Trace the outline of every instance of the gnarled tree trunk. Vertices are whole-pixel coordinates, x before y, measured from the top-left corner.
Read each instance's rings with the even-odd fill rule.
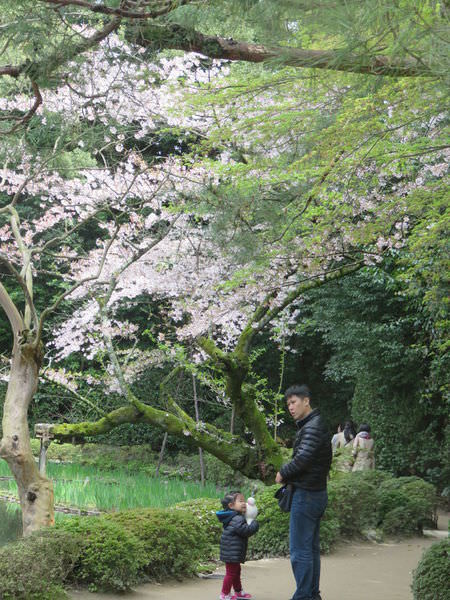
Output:
[[[0,457],[6,460],[16,480],[22,512],[23,528],[24,535],[28,535],[33,531],[54,523],[53,488],[51,481],[40,474],[32,452],[27,417],[29,405],[37,389],[40,365],[42,358],[42,349],[41,344],[32,339],[22,317],[2,284],[0,282],[0,305],[5,310],[11,325],[14,340],[9,381],[3,409],[3,418],[2,422],[3,436],[0,445]]]

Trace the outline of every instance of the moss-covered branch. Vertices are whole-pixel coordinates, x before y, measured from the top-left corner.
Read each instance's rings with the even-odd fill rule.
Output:
[[[268,483],[273,482],[276,469],[281,465],[282,459],[277,447],[275,453],[267,457],[262,468],[261,457],[253,447],[246,443],[239,437],[219,429],[210,424],[201,422],[197,423],[177,405],[172,402],[172,408],[176,414],[158,409],[143,403],[136,399],[133,406],[126,406],[113,411],[98,421],[71,424],[67,423],[51,426],[49,431],[54,438],[60,440],[70,440],[75,437],[80,439],[107,433],[119,425],[126,423],[147,423],[159,426],[170,434],[178,437],[182,437],[196,447],[202,448],[233,468],[252,478],[258,478]]]
[[[196,343],[205,351],[221,370],[232,370],[235,366],[232,354],[227,353],[221,350],[215,343],[211,338],[199,337]]]

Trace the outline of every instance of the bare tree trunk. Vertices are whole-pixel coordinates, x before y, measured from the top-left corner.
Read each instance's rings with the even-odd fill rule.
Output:
[[[158,477],[159,475],[160,468],[162,464],[164,456],[166,446],[168,437],[168,432],[165,432],[161,448],[157,465],[155,473],[155,476]]]
[[[198,400],[197,393],[195,376],[196,375],[192,374],[193,388],[194,403],[195,411],[196,423],[198,423],[200,419],[199,418]],[[200,475],[201,473],[201,485],[204,486],[205,484],[205,470],[203,456],[203,451],[201,447],[199,447]]]
[[[40,474],[31,449],[30,437],[27,418],[27,413],[29,405],[37,388],[39,368],[41,360],[41,350],[30,343],[18,344],[14,344],[10,377],[3,410],[3,436],[0,447],[0,456],[6,460],[16,480],[22,512],[23,530],[24,536],[28,535],[33,531],[54,524],[53,499],[53,489],[52,482]]]

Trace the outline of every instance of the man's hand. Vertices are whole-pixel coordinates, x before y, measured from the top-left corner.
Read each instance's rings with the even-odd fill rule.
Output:
[[[281,483],[279,484],[283,483],[283,479],[280,473],[281,472],[277,472],[275,481],[277,482],[275,483]]]

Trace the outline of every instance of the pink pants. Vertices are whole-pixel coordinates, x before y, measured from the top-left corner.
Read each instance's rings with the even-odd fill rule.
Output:
[[[235,592],[241,592],[242,588],[240,576],[241,572],[241,563],[225,563],[226,573],[223,581],[222,590],[222,594],[226,595],[230,594],[231,588],[233,587]]]

